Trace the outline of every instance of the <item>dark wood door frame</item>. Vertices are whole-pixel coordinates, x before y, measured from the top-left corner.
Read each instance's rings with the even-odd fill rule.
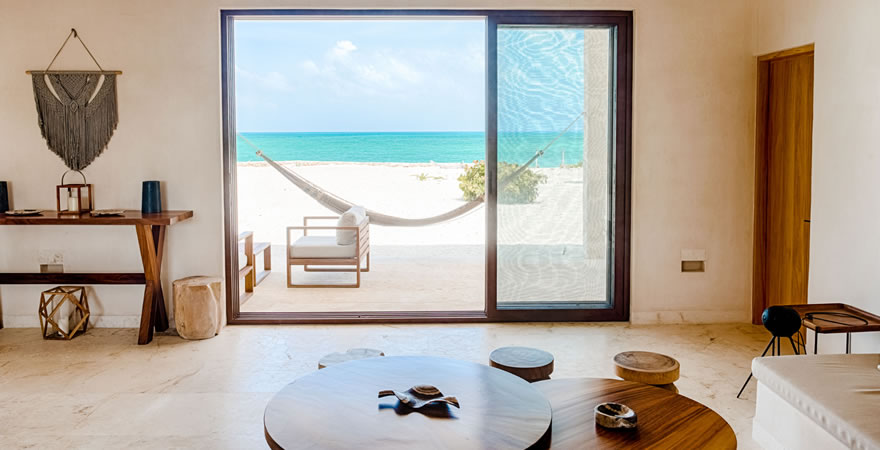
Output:
[[[224,227],[227,324],[352,323],[412,323],[524,321],[629,321],[630,269],[631,177],[633,44],[633,11],[550,11],[490,10],[312,10],[264,9],[260,10],[222,10],[220,18],[223,156],[224,174]],[[239,300],[237,199],[234,76],[234,20],[238,18],[277,17],[282,16],[480,17],[486,20],[486,63],[487,99],[486,124],[487,220],[485,306],[484,311],[313,312],[242,312]],[[539,310],[498,309],[496,301],[497,241],[497,73],[496,33],[499,24],[583,26],[607,27],[613,30],[615,53],[613,59],[612,158],[611,191],[616,193],[611,204],[610,250],[613,258],[608,278],[612,281],[608,303],[591,309],[571,309],[564,306]]]
[[[755,154],[755,204],[753,254],[752,324],[762,324],[761,316],[767,305],[766,291],[767,287],[767,214],[768,192],[768,141],[767,124],[769,111],[770,91],[770,62],[784,58],[814,53],[814,43],[802,46],[762,55],[757,58],[757,88],[756,111]]]

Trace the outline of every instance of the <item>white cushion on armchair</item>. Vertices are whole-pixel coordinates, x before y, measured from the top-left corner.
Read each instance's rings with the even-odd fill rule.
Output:
[[[354,258],[356,255],[356,249],[354,244],[344,245],[338,245],[334,236],[302,236],[295,241],[291,246],[290,251],[290,256],[294,258],[311,258],[315,259],[338,258]]]
[[[342,215],[337,222],[337,226],[346,227],[358,226],[365,220],[366,216],[365,209],[361,206],[353,206]],[[355,244],[356,238],[356,231],[352,230],[336,230],[336,243],[339,245],[350,245]]]

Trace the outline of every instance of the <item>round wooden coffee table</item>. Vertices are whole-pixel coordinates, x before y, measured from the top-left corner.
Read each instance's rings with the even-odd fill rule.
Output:
[[[735,433],[727,422],[711,409],[691,399],[654,386],[627,381],[591,378],[543,380],[532,384],[550,400],[553,410],[552,449],[615,448],[694,448],[735,449],[737,445]],[[637,413],[638,428],[632,430],[609,430],[595,424],[593,408],[601,402],[615,402],[625,404]]]
[[[551,409],[548,400],[531,384],[509,373],[480,364],[437,357],[396,356],[365,359],[336,364],[297,379],[274,396],[265,409],[264,420],[265,437],[271,448],[372,448],[395,449],[430,448],[466,449],[470,448],[515,449],[546,447],[551,421]],[[378,398],[379,391],[389,389],[402,391],[419,384],[434,385],[446,395],[457,397],[461,409],[452,407],[433,409],[424,414],[401,406],[395,397]]]

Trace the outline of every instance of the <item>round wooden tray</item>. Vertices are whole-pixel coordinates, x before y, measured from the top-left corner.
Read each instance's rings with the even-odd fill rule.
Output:
[[[410,356],[395,356],[356,360],[333,365],[299,378],[276,394],[266,407],[264,421],[266,439],[271,448],[372,448],[395,449],[432,448],[466,449],[470,448],[521,449],[546,444],[551,422],[550,403],[531,384],[511,374],[480,364],[443,358]],[[421,383],[438,387],[444,394],[457,397],[462,408],[435,409],[424,414],[400,406],[394,397],[377,398],[379,391],[389,389],[404,390]]]
[[[680,373],[680,366],[678,361],[668,356],[652,352],[638,351],[621,352],[614,356],[616,374],[623,379],[653,385],[665,385],[673,383],[679,379]]]
[[[692,449],[697,448],[724,449],[735,449],[737,445],[735,433],[728,423],[714,411],[696,401],[660,388],[641,383],[609,379],[581,378],[549,380],[532,384],[547,397],[553,408],[552,449],[668,448]],[[638,418],[638,427],[632,430],[611,430],[595,425],[593,409],[596,405],[605,402],[614,402],[623,404],[634,410]]]

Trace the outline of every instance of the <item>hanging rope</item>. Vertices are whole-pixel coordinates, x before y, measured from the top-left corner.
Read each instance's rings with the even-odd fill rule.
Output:
[[[45,70],[47,73],[56,60],[63,50],[70,39],[72,37],[76,38],[81,44],[88,54],[98,67],[100,71],[104,72],[104,70],[93,55],[89,49],[79,36],[75,28],[71,28],[71,30],[69,34]]]

